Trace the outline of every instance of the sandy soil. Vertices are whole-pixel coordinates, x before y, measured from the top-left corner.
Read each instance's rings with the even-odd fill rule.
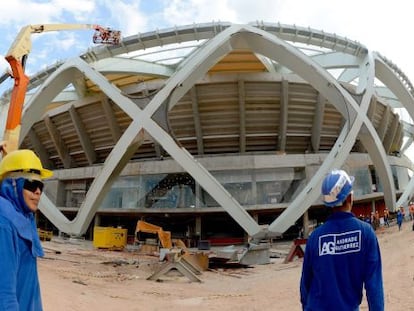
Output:
[[[91,242],[84,241],[62,240],[55,237],[51,242],[42,242],[46,252],[45,258],[39,260],[39,272],[45,311],[66,310],[86,311],[91,310],[109,311],[118,310],[143,310],[154,311],[175,310],[179,311],[194,310],[234,310],[263,311],[270,310],[287,311],[300,310],[299,295],[299,283],[302,263],[302,259],[296,258],[292,262],[285,264],[283,256],[288,253],[291,244],[276,243],[272,248],[274,253],[283,255],[280,258],[272,258],[270,264],[236,269],[223,268],[205,271],[201,275],[202,283],[192,282],[174,270],[160,281],[152,281],[146,280],[160,265],[158,257],[138,254],[136,250],[113,251],[93,249]],[[387,311],[414,310],[414,271],[413,267],[414,249],[414,233],[411,229],[411,222],[405,222],[401,231],[395,226],[377,231],[382,253],[386,307]],[[360,310],[368,310],[365,301]]]

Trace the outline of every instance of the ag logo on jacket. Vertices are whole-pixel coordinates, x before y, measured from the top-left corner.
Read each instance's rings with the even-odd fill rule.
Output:
[[[356,231],[351,231],[343,233],[337,234],[329,234],[323,235],[319,237],[319,256],[330,255],[338,255],[355,252],[359,252],[361,245],[361,230],[354,230]]]

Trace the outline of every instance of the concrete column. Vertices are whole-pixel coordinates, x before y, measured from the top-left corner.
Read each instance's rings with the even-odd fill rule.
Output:
[[[195,221],[195,235],[199,238],[197,239],[201,239],[202,228],[201,217],[202,216],[196,216]]]
[[[253,200],[252,204],[256,205],[257,203],[257,187],[256,176],[256,172],[254,171],[253,170],[252,175],[251,188],[253,199]]]
[[[179,193],[178,204],[178,208],[182,208],[186,207],[185,204],[185,188],[181,183],[179,186]]]
[[[202,193],[201,188],[198,182],[195,182],[195,208],[199,208],[202,207],[201,197]]]

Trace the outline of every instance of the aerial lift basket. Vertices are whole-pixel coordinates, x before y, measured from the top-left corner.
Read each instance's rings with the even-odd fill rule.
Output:
[[[95,32],[93,36],[93,42],[96,44],[103,44],[118,45],[120,42],[121,36],[121,32],[117,30],[109,29],[111,28],[106,28],[96,25],[95,28]]]

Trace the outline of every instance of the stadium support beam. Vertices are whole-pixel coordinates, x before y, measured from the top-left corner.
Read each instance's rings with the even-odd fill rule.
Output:
[[[312,151],[316,153],[317,152],[319,151],[320,145],[320,137],[322,129],[323,121],[323,117],[326,103],[326,99],[319,93],[318,94],[317,102],[316,104],[313,122],[312,131],[311,141],[312,145]]]
[[[391,152],[392,144],[394,140],[397,133],[398,128],[400,121],[399,123],[399,119],[398,115],[393,115],[389,131],[387,135],[384,138],[383,142],[384,148],[387,154],[388,154]]]
[[[414,120],[414,100],[413,96],[407,89],[403,83],[398,72],[397,72],[387,63],[384,60],[379,54],[375,53],[375,63],[376,75],[379,80],[390,89],[391,92],[399,99],[403,106],[407,111],[412,119]],[[390,208],[391,212],[395,206],[401,206],[406,205],[411,198],[411,196],[414,190],[414,177],[412,177],[409,183],[404,190],[403,194],[401,195],[396,203]]]
[[[245,87],[245,83],[243,80],[239,80],[238,83],[238,92],[239,96],[238,100],[239,108],[239,139],[240,153],[245,153],[246,151],[246,105],[245,100],[246,102]]]
[[[72,160],[68,150],[65,144],[64,145],[59,131],[55,125],[50,117],[51,116],[46,115],[44,118],[44,122],[53,143],[54,144],[64,168],[67,169],[72,167]]]
[[[111,106],[109,99],[105,97],[106,98],[103,98],[101,102],[105,115],[105,117],[108,123],[108,126],[112,135],[114,143],[115,143],[119,140],[121,136],[121,132],[120,127],[116,120],[116,118],[112,109]]]
[[[201,123],[200,121],[199,106],[196,86],[193,86],[190,92],[191,100],[193,115],[194,125],[197,142],[197,148],[198,154],[202,155],[204,154],[204,150],[203,135]]]
[[[84,125],[81,120],[74,106],[72,105],[69,109],[69,113],[73,123],[80,142],[85,153],[86,157],[88,160],[89,165],[92,165],[96,160],[96,154],[89,136],[86,130]]]
[[[53,166],[50,160],[49,159],[49,155],[47,151],[43,145],[42,145],[40,140],[38,136],[33,128],[31,128],[28,133],[29,138],[30,142],[34,149],[34,150],[41,160],[41,161],[43,165],[44,166],[48,168],[53,168]]]
[[[388,106],[387,105],[383,114],[383,117],[381,121],[381,125],[378,129],[378,135],[381,141],[384,142],[385,135],[388,127],[391,111],[390,107]]]
[[[286,147],[288,115],[289,93],[289,83],[286,79],[282,79],[281,83],[280,102],[280,115],[279,119],[280,121],[279,125],[278,144],[277,148],[279,152],[284,152]]]

